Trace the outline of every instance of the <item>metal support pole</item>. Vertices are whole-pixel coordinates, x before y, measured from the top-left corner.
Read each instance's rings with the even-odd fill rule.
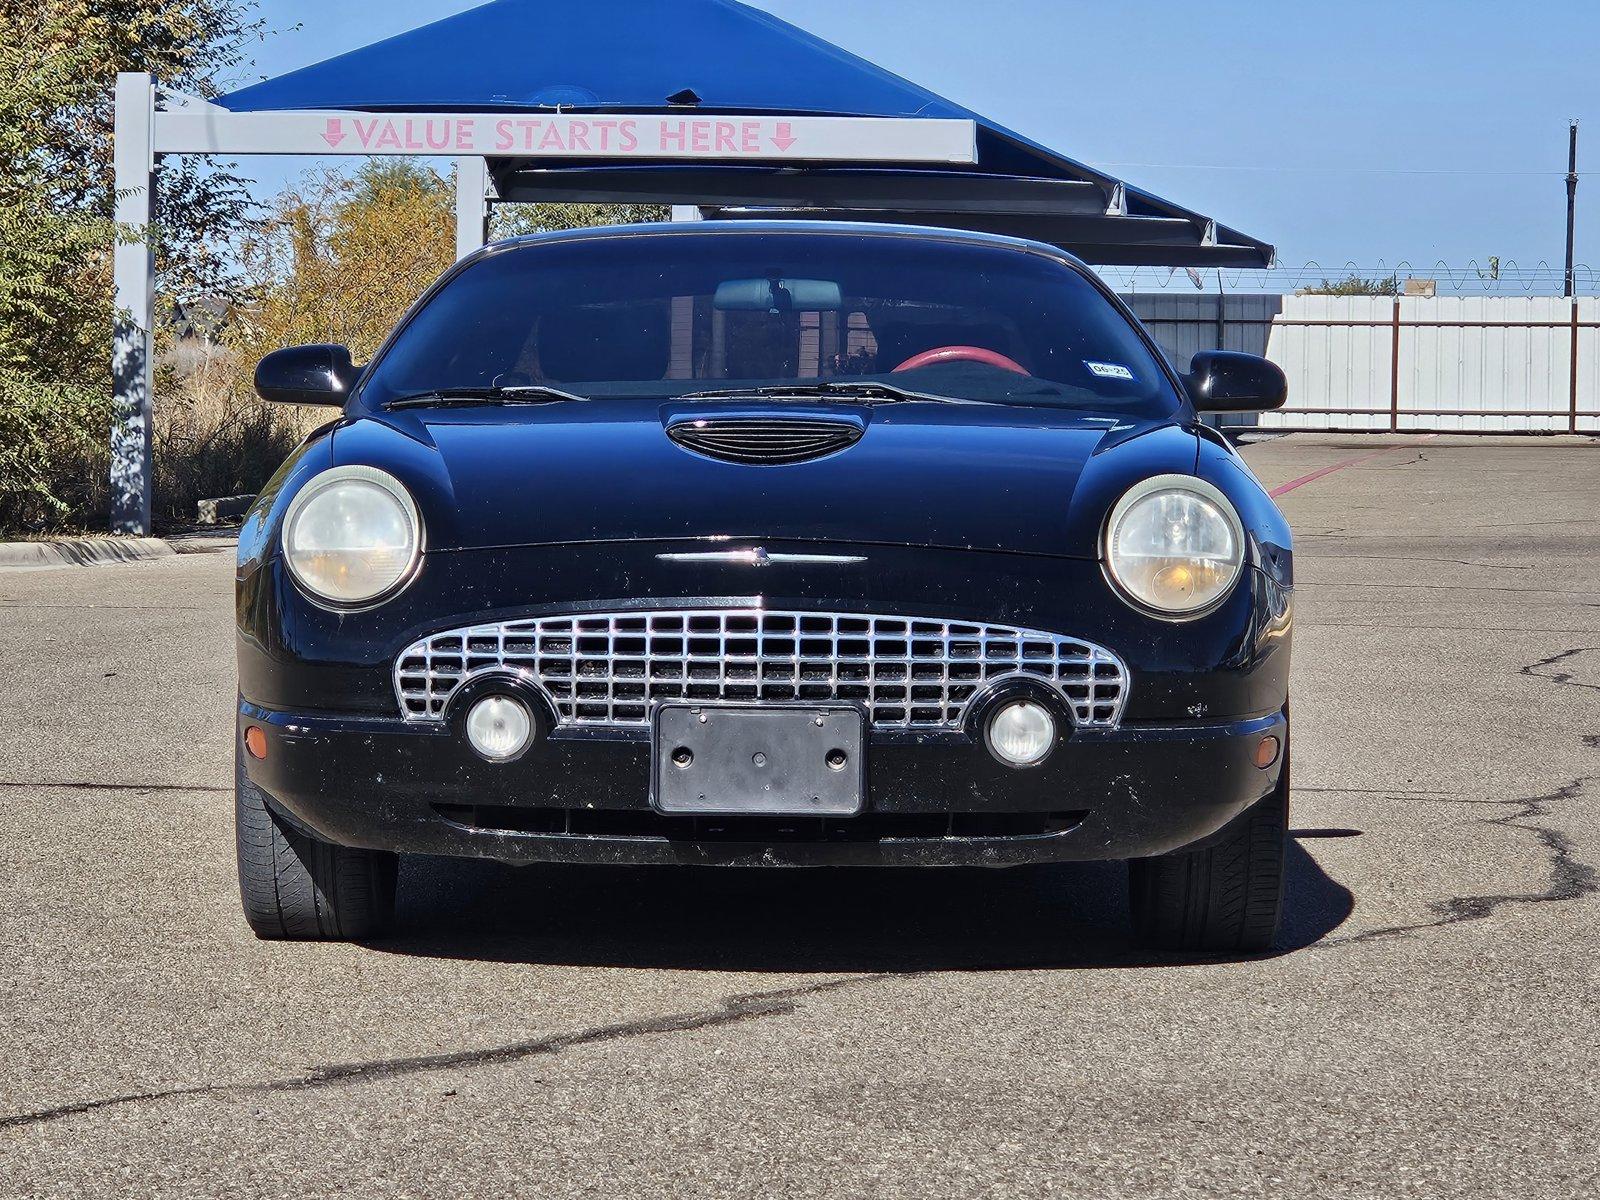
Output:
[[[1223,281],[1220,268],[1216,270],[1217,282],[1217,302],[1215,326],[1215,336],[1218,350],[1226,350],[1226,331],[1227,327],[1226,310],[1226,302]]]
[[[1220,267],[1216,272],[1217,288],[1214,333],[1217,351],[1226,350],[1226,325],[1225,296]],[[1224,424],[1239,425],[1250,423],[1237,416],[1225,421],[1222,414],[1203,414],[1201,418],[1202,422],[1214,428],[1222,428]],[[1190,268],[1190,275],[1198,285],[1202,282],[1199,273]]]
[[[153,77],[147,73],[119,73],[115,88],[114,155],[116,242],[113,261],[115,308],[112,355],[113,421],[111,432],[110,527],[113,533],[147,536],[151,533],[152,334],[154,311],[154,255],[150,232],[155,160],[151,142],[155,97]]]
[[[1390,402],[1390,432],[1398,432],[1400,411],[1399,400],[1401,331],[1401,297],[1397,294],[1393,299],[1391,328],[1392,338],[1391,361]]]
[[[1567,199],[1565,255],[1565,297],[1572,297],[1575,293],[1574,262],[1575,206],[1578,177],[1576,169],[1577,155],[1578,121],[1572,120],[1569,126],[1569,160],[1566,178]]]
[[[484,246],[488,239],[488,188],[489,180],[486,160],[481,157],[462,157],[456,159],[456,256],[458,261]]]
[[[1579,303],[1575,295],[1570,302],[1569,414],[1569,432],[1578,433],[1579,402],[1579,360],[1580,334]],[[1569,266],[1569,284],[1571,279]]]

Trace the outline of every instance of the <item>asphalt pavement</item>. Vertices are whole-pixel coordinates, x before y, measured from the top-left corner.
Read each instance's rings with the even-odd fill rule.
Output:
[[[1280,953],[1242,961],[1185,960],[1130,948],[1121,868],[1105,864],[990,872],[525,869],[425,859],[402,868],[400,932],[372,946],[258,943],[237,909],[231,832],[232,558],[215,540],[151,562],[0,573],[0,1196],[995,1196],[1592,1197],[1600,1182],[1600,445],[1589,439],[1299,437],[1251,444],[1246,456],[1296,527],[1295,780],[1288,915]]]

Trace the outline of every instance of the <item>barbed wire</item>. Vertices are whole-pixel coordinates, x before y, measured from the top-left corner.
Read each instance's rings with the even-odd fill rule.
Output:
[[[1564,268],[1544,260],[1527,267],[1512,259],[1469,260],[1464,266],[1439,259],[1429,266],[1403,259],[1391,264],[1381,258],[1374,264],[1360,264],[1353,260],[1336,265],[1310,260],[1298,266],[1280,265],[1270,268],[1233,267],[1181,268],[1142,266],[1103,266],[1098,272],[1121,291],[1213,291],[1291,293],[1355,278],[1380,283],[1393,277],[1402,289],[1406,279],[1433,280],[1438,294],[1479,295],[1562,295],[1565,282]],[[1584,295],[1600,294],[1600,270],[1583,263],[1574,265],[1574,291]]]

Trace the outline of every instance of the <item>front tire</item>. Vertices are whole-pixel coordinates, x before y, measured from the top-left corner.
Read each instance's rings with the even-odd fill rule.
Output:
[[[259,939],[358,940],[379,936],[393,921],[398,857],[392,853],[339,846],[319,840],[290,827],[270,810],[261,791],[250,782],[236,753],[236,845],[240,893],[246,919]]]
[[[1255,953],[1271,950],[1277,935],[1282,911],[1290,769],[1287,739],[1279,781],[1273,793],[1240,815],[1204,849],[1130,861],[1130,904],[1136,934],[1145,945],[1182,952]]]

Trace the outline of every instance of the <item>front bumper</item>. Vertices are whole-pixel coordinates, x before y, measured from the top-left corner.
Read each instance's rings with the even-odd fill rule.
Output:
[[[307,604],[275,557],[242,565],[239,586],[239,725],[259,724],[269,738],[266,760],[245,759],[250,777],[280,813],[326,840],[353,846],[529,862],[989,865],[1154,855],[1194,844],[1273,789],[1279,768],[1252,765],[1262,735],[1283,736],[1290,645],[1288,594],[1254,567],[1221,608],[1181,627],[1152,619],[1109,597],[1097,562],[998,553],[827,543],[828,552],[860,554],[867,566],[773,566],[754,598],[749,567],[674,564],[659,557],[697,542],[626,543],[428,554],[416,581],[391,602],[369,612],[331,613]],[[1127,700],[1115,729],[1075,728],[1039,768],[1019,771],[1000,766],[970,733],[874,732],[867,753],[863,816],[837,820],[667,817],[649,807],[651,748],[642,733],[557,733],[512,764],[488,764],[468,749],[452,726],[402,721],[394,688],[394,664],[419,637],[464,626],[584,608],[752,606],[774,611],[867,612],[1008,624],[1082,639],[1119,655],[1131,675]],[[767,543],[774,552],[816,550],[814,543]]]
[[[651,745],[635,736],[544,738],[515,763],[491,764],[477,757],[451,728],[409,726],[397,719],[294,714],[240,702],[239,734],[253,724],[268,735],[265,759],[243,758],[251,781],[284,818],[325,840],[345,845],[403,852],[490,858],[510,862],[739,865],[1007,865],[1157,855],[1202,841],[1275,787],[1281,763],[1258,769],[1252,759],[1262,736],[1288,734],[1282,713],[1227,722],[1129,723],[1114,731],[1073,731],[1041,767],[1019,771],[999,765],[981,744],[962,738],[873,739],[867,750],[865,810],[851,818],[721,817],[663,815],[649,807]]]

